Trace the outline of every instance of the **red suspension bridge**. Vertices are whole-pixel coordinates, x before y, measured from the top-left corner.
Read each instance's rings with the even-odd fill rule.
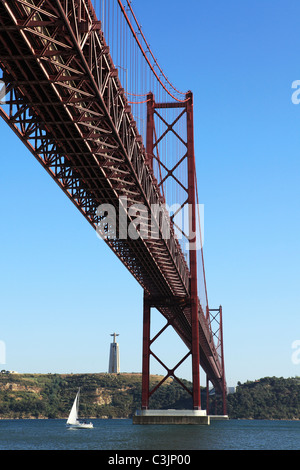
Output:
[[[193,94],[181,92],[174,87],[158,63],[137,20],[129,0],[0,0],[0,78],[2,85],[0,115],[44,168],[140,284],[144,292],[143,319],[143,334],[142,409],[148,410],[150,397],[168,377],[174,377],[192,396],[194,410],[201,410],[200,367],[205,371],[207,390],[210,382],[223,399],[223,413],[226,414],[226,386],[223,349],[222,308],[210,309],[206,287],[194,149]],[[168,327],[172,327],[187,347],[188,352],[176,366],[169,368],[152,352],[151,345]],[[154,357],[166,370],[166,376],[154,389],[150,389],[150,357]],[[193,389],[189,390],[176,375],[176,370],[189,356],[191,360]],[[166,320],[166,325],[154,337],[150,337],[151,308],[156,308]]]

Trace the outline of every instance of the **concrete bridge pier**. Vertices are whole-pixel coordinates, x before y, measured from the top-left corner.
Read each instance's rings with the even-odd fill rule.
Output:
[[[133,417],[133,424],[143,425],[158,424],[164,425],[173,424],[182,424],[205,425],[210,425],[210,416],[208,416],[205,410],[138,410]]]

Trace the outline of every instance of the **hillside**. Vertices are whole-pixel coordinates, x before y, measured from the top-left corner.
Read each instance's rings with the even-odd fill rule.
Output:
[[[141,374],[122,374],[116,375],[104,373],[97,374],[0,374],[0,419],[9,418],[67,418],[78,388],[81,387],[80,417],[85,418],[129,418],[140,408],[141,396]],[[249,381],[243,384],[239,383],[235,394],[228,395],[228,414],[231,419],[300,419],[300,377],[286,379],[273,377],[267,377],[256,381]],[[192,402],[190,396],[175,380],[167,379],[154,395],[150,402],[150,407],[154,409],[192,409]],[[215,410],[215,414],[221,414],[221,408],[215,407],[215,398],[211,397],[211,410]],[[151,389],[161,380],[162,376],[151,376]],[[202,389],[202,408],[206,407],[206,391]],[[191,389],[191,383],[183,381],[187,387]]]
[[[117,375],[104,373],[102,374],[72,374],[68,375],[56,374],[0,374],[0,418],[66,418],[71,407],[78,388],[81,386],[80,416],[87,418],[130,418],[140,406],[141,396],[141,374],[121,374]],[[151,403],[152,408],[190,408],[191,402],[189,395],[176,381],[169,379],[163,385],[155,394]],[[151,388],[161,380],[162,376],[151,376]]]
[[[239,383],[235,394],[228,395],[228,414],[231,419],[241,418],[248,419],[288,419],[286,420],[300,419],[300,377],[290,378],[286,379],[273,377],[267,377],[254,381],[249,381],[243,384]]]

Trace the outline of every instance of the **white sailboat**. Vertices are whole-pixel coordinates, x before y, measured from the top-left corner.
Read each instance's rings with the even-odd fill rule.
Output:
[[[91,422],[89,423],[79,421],[78,417],[79,405],[80,387],[77,393],[72,407],[66,424],[67,424],[68,428],[73,429],[88,429],[93,428],[93,424]]]

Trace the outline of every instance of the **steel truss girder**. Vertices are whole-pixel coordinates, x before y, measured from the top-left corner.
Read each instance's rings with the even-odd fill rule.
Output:
[[[90,0],[1,0],[0,5],[0,65],[7,90],[7,107],[0,107],[1,116],[95,229],[100,220],[96,213],[99,203],[108,202],[116,207],[121,196],[127,196],[130,203],[143,203],[149,207],[153,204],[163,205],[163,198],[148,161],[145,149],[131,114],[131,110],[118,77],[118,72],[113,63]],[[158,309],[173,326],[184,342],[190,346],[191,338],[190,273],[176,237],[172,236],[168,239],[150,240],[123,240],[108,237],[105,241],[138,281],[148,295],[162,297],[166,300]],[[221,373],[207,325],[201,325],[202,317],[199,324],[200,352],[211,373],[212,380],[218,381]],[[161,218],[156,224],[161,233]],[[176,305],[168,305],[168,300],[174,301]],[[127,221],[132,221],[132,217],[127,214]]]
[[[162,204],[159,190],[153,183],[153,176],[145,164],[144,149],[130,113],[130,108],[127,103],[101,31],[94,27],[95,20],[89,5],[83,0],[79,2],[58,2],[43,1],[43,7],[39,8],[38,2],[26,3],[26,10],[23,9],[24,3],[17,0],[6,5],[10,18],[14,18],[14,24],[7,28],[7,22],[2,28],[15,36],[14,43],[20,45],[17,51],[11,49],[12,36],[5,40],[5,34],[1,37],[5,51],[4,70],[13,72],[14,57],[31,57],[24,61],[30,65],[30,69],[38,70],[36,78],[32,77],[29,85],[27,75],[21,80],[22,74],[10,77],[10,85],[20,90],[25,90],[24,97],[28,99],[28,107],[35,111],[37,120],[44,121],[44,125],[60,148],[57,154],[74,161],[74,155],[79,154],[75,146],[76,140],[85,144],[85,149],[80,149],[80,156],[89,155],[94,158],[93,168],[91,162],[87,165],[94,173],[97,166],[111,192],[115,192],[115,201],[122,196],[129,196],[131,203]],[[165,285],[157,286],[158,292],[162,289],[168,296],[180,290],[182,295],[188,295],[188,270],[174,237],[167,240],[160,240],[161,246],[165,253],[165,257],[160,256],[152,249],[151,240],[143,242],[148,257],[152,258],[153,269],[158,269],[163,277]],[[41,33],[40,21],[36,27],[32,22],[36,15],[43,16],[47,10],[47,28]],[[49,89],[51,87],[51,99],[33,97],[33,89]],[[49,117],[54,103],[64,117],[60,119]],[[67,122],[66,113],[70,122],[69,139],[65,131],[60,132],[59,126]],[[64,28],[58,28],[56,21],[64,17]],[[87,183],[96,180],[93,174],[83,180]],[[85,165],[76,161],[75,168],[80,169]],[[45,148],[43,153],[53,155],[52,150]],[[73,148],[60,149],[67,144],[73,144]],[[120,241],[116,240],[108,244],[118,246]],[[17,31],[23,39],[15,40]],[[131,192],[131,186],[137,187],[139,191]],[[141,282],[144,288],[150,289],[146,282]],[[101,198],[96,201],[99,205],[106,198]],[[24,40],[29,47],[24,51]],[[90,222],[97,223],[95,217]],[[62,50],[68,54],[61,55]],[[28,86],[32,87],[28,94]],[[84,28],[78,27],[82,23]]]

